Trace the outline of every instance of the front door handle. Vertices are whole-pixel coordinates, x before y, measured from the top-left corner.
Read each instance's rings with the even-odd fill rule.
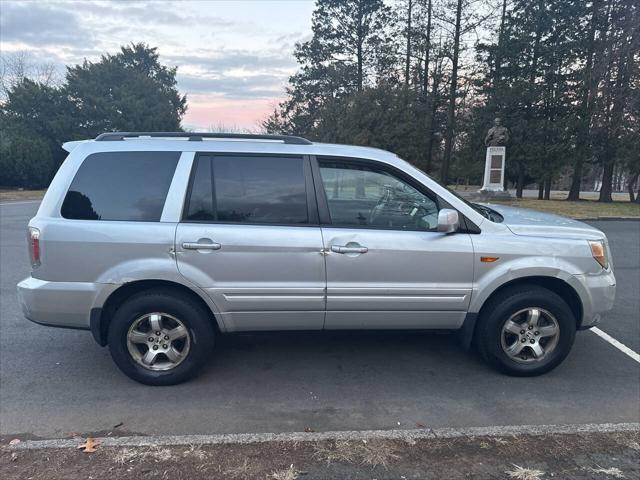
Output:
[[[335,245],[331,245],[331,251],[335,253],[345,254],[352,253],[357,253],[362,254],[368,252],[368,248],[361,246],[351,246]]]
[[[221,249],[222,245],[218,243],[209,243],[187,242],[182,242],[182,248],[186,250],[217,250]]]

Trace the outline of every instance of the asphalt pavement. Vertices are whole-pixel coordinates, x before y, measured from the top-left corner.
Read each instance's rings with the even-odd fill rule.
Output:
[[[26,223],[37,209],[37,202],[0,204],[0,435],[66,436],[72,433],[112,432],[116,434],[195,434],[383,429],[429,427],[467,427],[500,425],[640,422],[640,364],[591,332],[579,332],[572,353],[560,367],[542,377],[524,379],[504,376],[487,368],[473,352],[462,351],[453,336],[399,332],[279,333],[234,335],[221,338],[209,364],[195,381],[172,387],[147,387],[131,381],[117,370],[105,348],[98,347],[89,332],[49,328],[33,324],[23,319],[16,297],[15,284],[30,273],[24,240]],[[616,307],[599,328],[638,353],[640,346],[640,222],[591,222],[607,233],[612,249],[618,285]]]

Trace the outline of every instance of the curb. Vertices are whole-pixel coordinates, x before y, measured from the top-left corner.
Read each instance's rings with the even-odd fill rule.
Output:
[[[411,443],[421,439],[466,438],[526,435],[537,436],[553,434],[574,434],[632,432],[640,432],[640,423],[606,424],[501,426],[458,428],[433,428],[402,430],[336,431],[304,433],[306,432],[202,435],[180,435],[101,437],[94,439],[104,447],[138,447],[243,444],[274,442],[310,442],[331,440],[338,441],[359,441],[375,439],[402,440]],[[27,440],[8,447],[17,450],[53,449],[76,448],[82,441],[81,436],[73,439]]]

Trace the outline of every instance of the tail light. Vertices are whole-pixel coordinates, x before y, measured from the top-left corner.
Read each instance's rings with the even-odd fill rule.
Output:
[[[41,263],[40,233],[39,229],[32,227],[28,227],[28,236],[29,252],[31,263],[33,268],[39,267]]]

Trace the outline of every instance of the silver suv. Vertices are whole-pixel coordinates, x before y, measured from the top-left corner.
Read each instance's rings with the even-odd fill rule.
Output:
[[[526,376],[541,374],[560,364],[570,351],[577,330],[593,327],[614,303],[615,283],[606,236],[600,231],[578,221],[532,211],[469,203],[392,153],[372,148],[317,143],[291,136],[172,133],[105,133],[94,140],[65,143],[64,148],[70,152],[54,179],[27,231],[33,274],[17,285],[25,317],[40,324],[90,330],[100,346],[108,345],[114,361],[126,375],[144,384],[171,385],[191,378],[206,361],[217,336],[229,332],[277,330],[382,329],[431,329],[457,331],[465,347],[473,344],[488,363],[508,374]]]

